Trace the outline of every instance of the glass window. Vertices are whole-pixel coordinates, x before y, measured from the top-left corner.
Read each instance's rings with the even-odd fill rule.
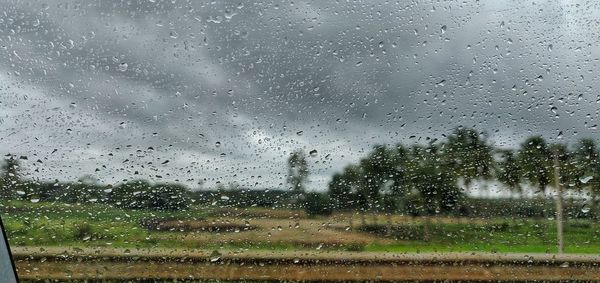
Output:
[[[180,0],[80,1],[6,1],[0,3],[0,209],[21,281],[148,280],[245,280],[518,281],[599,280],[600,222],[600,150],[597,146],[599,42],[598,30],[599,4],[593,1],[384,1],[184,1]]]

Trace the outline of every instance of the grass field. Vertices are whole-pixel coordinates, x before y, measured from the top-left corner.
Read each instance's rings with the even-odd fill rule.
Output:
[[[362,225],[361,217],[355,214],[343,213],[327,217],[309,218],[301,211],[278,209],[254,208],[216,208],[193,206],[185,211],[138,211],[121,209],[102,204],[73,205],[60,203],[12,202],[2,204],[2,213],[11,246],[40,246],[151,248],[185,248],[206,249],[311,250],[315,249],[357,251],[400,252],[455,252],[468,251],[491,252],[524,252],[555,253],[555,223],[548,219],[478,219],[435,217],[428,220],[397,215],[368,215],[364,217],[367,225]],[[565,227],[566,253],[598,253],[600,249],[600,225],[586,220],[569,220]],[[423,241],[426,225],[430,240]]]
[[[528,280],[549,278],[562,279],[600,280],[598,252],[600,248],[600,225],[587,220],[568,220],[565,226],[566,257],[555,258],[555,223],[550,219],[477,219],[446,217],[442,216],[427,218],[398,215],[338,213],[327,217],[308,218],[302,211],[285,209],[204,207],[195,205],[184,211],[137,211],[118,208],[103,204],[74,205],[61,203],[12,202],[2,203],[0,207],[11,247],[16,257],[19,275],[26,280],[76,280],[100,279],[104,282],[120,282],[142,278],[149,281],[190,279],[245,280],[369,280],[375,278],[382,280]],[[543,264],[533,264],[523,259],[539,258]],[[499,265],[497,256],[505,257]],[[563,264],[569,262],[567,269]]]

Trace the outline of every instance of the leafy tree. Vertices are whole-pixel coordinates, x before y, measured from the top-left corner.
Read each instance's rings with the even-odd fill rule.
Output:
[[[581,139],[575,147],[574,154],[574,159],[577,169],[577,174],[579,177],[579,183],[582,188],[587,189],[590,194],[590,207],[592,212],[596,212],[599,207],[600,199],[600,154],[597,145],[593,139]]]
[[[461,195],[461,193],[456,184],[456,176],[453,171],[443,164],[439,146],[431,142],[428,146],[423,146],[417,145],[413,146],[411,155],[414,163],[410,168],[410,183],[414,191],[419,193],[424,202],[424,211],[426,215],[432,215],[440,213],[449,213],[455,209]]]
[[[580,169],[577,165],[577,161],[575,153],[568,150],[567,144],[551,144],[549,147],[550,154],[552,155],[553,161],[553,166],[559,166],[560,171],[559,176],[555,176],[555,171],[551,176],[552,181],[553,179],[559,177],[559,182],[563,188],[572,189],[577,189],[581,187],[580,177],[581,177]],[[558,164],[554,163],[554,159],[556,156]]]
[[[18,195],[16,194],[18,185],[20,180],[19,173],[19,162],[16,156],[9,154],[5,156],[3,164],[0,168],[2,172],[0,183],[0,198],[5,199],[15,198]]]
[[[301,149],[296,151],[292,152],[287,162],[288,164],[288,182],[291,186],[292,192],[299,196],[303,194],[305,190],[304,186],[307,180],[308,174],[308,166],[304,152]]]
[[[484,135],[471,128],[459,127],[454,130],[452,134],[448,136],[448,139],[443,149],[443,157],[446,163],[452,170],[454,174],[463,179],[467,189],[473,181],[478,179],[489,180],[491,176],[493,165],[492,146],[488,145]]]
[[[328,193],[331,200],[333,208],[338,209],[347,209],[352,207],[353,198],[353,194],[350,190],[350,187],[346,180],[344,175],[340,173],[335,173],[328,185]]]
[[[440,147],[432,142],[428,146],[414,145],[411,150],[411,164],[407,169],[412,194],[416,193],[419,197],[423,214],[428,215],[435,215],[439,213],[448,213],[456,209],[461,193],[456,184],[456,176],[450,167],[443,164],[440,154]],[[424,226],[424,240],[429,240],[429,234],[430,218],[426,216]],[[409,207],[414,213],[415,207]]]
[[[518,163],[522,169],[523,178],[528,181],[533,185],[537,186],[541,194],[545,193],[547,188],[551,181],[553,167],[551,157],[551,153],[545,140],[540,136],[529,137],[525,142],[524,141],[521,145],[517,155],[517,159]]]
[[[304,208],[306,213],[310,216],[325,215],[329,215],[332,213],[331,202],[330,198],[325,194],[314,192],[306,193],[304,201]]]
[[[521,184],[523,174],[522,169],[517,161],[516,157],[513,151],[507,149],[505,150],[499,150],[502,156],[502,160],[496,168],[496,176],[498,180],[509,188],[512,193],[517,192],[522,199],[523,197],[523,188]]]
[[[395,165],[392,157],[393,152],[387,149],[387,146],[379,145],[374,147],[373,151],[365,158],[360,161],[360,166],[363,172],[364,180],[364,185],[360,188],[359,193],[366,201],[366,205],[363,209],[374,211],[380,204],[381,193],[386,185],[391,181],[395,171]]]

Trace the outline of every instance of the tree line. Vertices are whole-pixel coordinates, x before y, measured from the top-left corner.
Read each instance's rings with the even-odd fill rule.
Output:
[[[85,176],[74,182],[44,182],[24,179],[19,175],[20,165],[19,158],[10,154],[5,157],[4,163],[1,167],[0,186],[0,200],[19,200],[33,202],[60,202],[77,204],[90,203],[101,203],[110,204],[120,208],[135,209],[166,210],[179,210],[187,208],[192,202],[188,188],[183,185],[175,183],[161,183],[153,184],[144,180],[132,180],[115,186],[97,183],[91,176]]]
[[[333,176],[328,188],[328,194],[334,209],[370,211],[401,207],[408,211],[417,210],[419,214],[461,213],[465,191],[477,181],[484,186],[491,181],[496,181],[502,184],[504,189],[523,198],[526,186],[537,188],[535,195],[544,199],[551,188],[582,192],[590,197],[588,204],[594,212],[597,209],[600,195],[600,166],[599,151],[593,139],[582,139],[571,146],[561,143],[549,143],[541,136],[528,137],[517,149],[498,148],[489,142],[485,134],[470,128],[458,127],[444,140],[433,140],[426,144],[416,144],[408,146],[400,144],[394,146],[378,145],[356,164],[351,164]]]
[[[458,127],[443,140],[432,140],[425,144],[402,145],[377,145],[357,163],[346,166],[343,171],[334,174],[325,193],[307,192],[305,186],[309,175],[307,157],[302,150],[292,152],[287,158],[288,169],[287,190],[276,189],[255,191],[237,187],[227,188],[222,185],[216,192],[204,191],[191,192],[184,185],[172,183],[154,184],[144,180],[135,180],[115,185],[104,185],[85,178],[76,182],[41,182],[23,179],[19,175],[19,158],[12,155],[5,156],[0,177],[0,197],[4,199],[24,199],[36,201],[93,202],[103,202],[136,209],[184,209],[192,202],[242,206],[271,206],[304,208],[310,214],[328,214],[335,210],[404,213],[415,215],[429,215],[442,214],[473,215],[472,202],[464,191],[477,182],[482,185],[495,180],[513,194],[524,198],[525,187],[536,187],[538,197],[527,201],[547,203],[546,193],[557,184],[566,190],[583,192],[589,195],[586,211],[596,212],[600,198],[600,154],[594,139],[583,139],[571,145],[559,143],[549,143],[541,136],[530,136],[515,149],[499,148],[493,145],[484,134],[472,128]],[[541,215],[530,211],[522,214]],[[490,200],[488,205],[493,206],[494,200]],[[559,166],[559,175],[555,172]]]

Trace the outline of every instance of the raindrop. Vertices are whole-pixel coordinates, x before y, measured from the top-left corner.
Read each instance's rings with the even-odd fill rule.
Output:
[[[583,177],[578,180],[583,184],[587,184],[586,183],[593,179],[593,176],[585,176],[587,177]]]
[[[447,26],[445,25],[444,24],[441,28],[441,34],[445,34],[447,29]]]
[[[127,71],[128,67],[128,64],[126,63],[120,63],[118,67],[119,71],[123,72]]]

